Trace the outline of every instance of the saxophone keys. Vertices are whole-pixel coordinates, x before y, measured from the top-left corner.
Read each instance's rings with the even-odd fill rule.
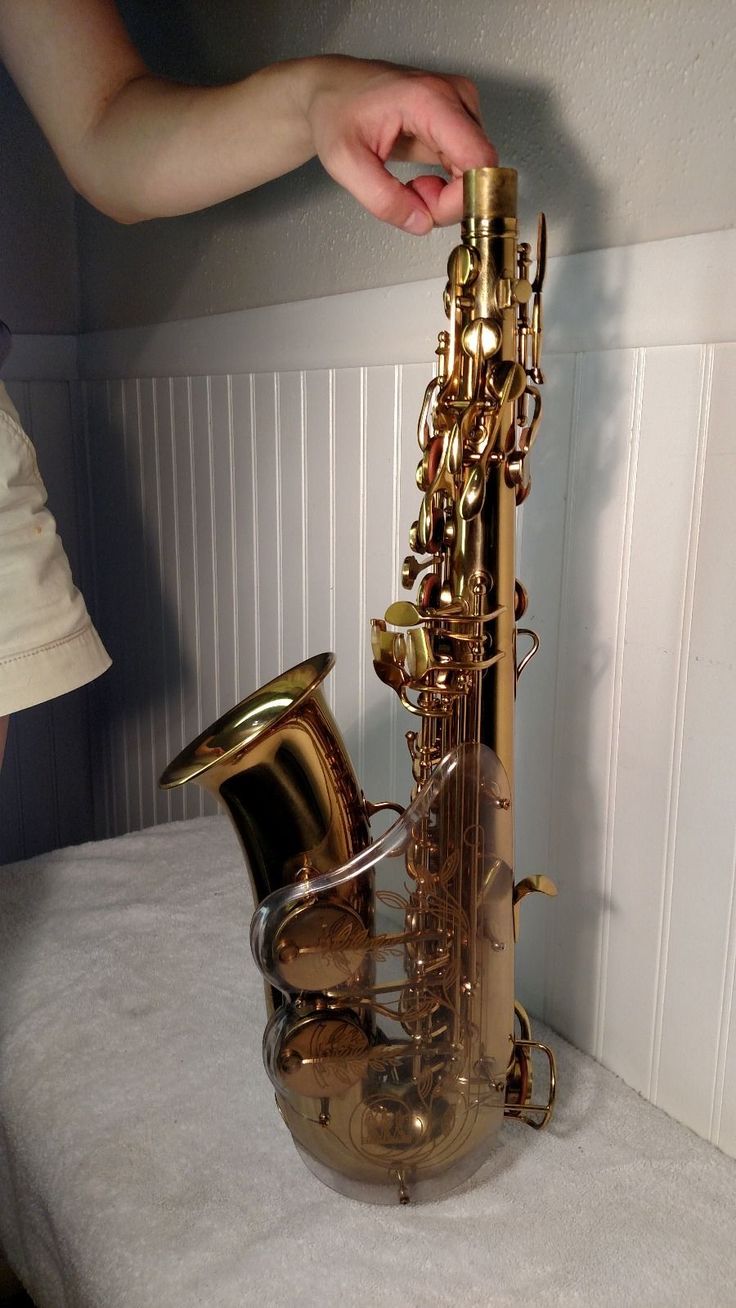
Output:
[[[325,992],[350,980],[358,974],[365,961],[367,949],[367,932],[360,915],[346,904],[316,902],[298,908],[287,914],[278,930],[273,946],[277,974],[285,989],[292,992]]]
[[[536,292],[532,309],[532,326],[531,330],[532,348],[532,365],[529,370],[529,378],[537,385],[543,384],[544,378],[541,368],[541,355],[544,331],[543,326],[543,315],[541,295]]]
[[[465,522],[473,519],[481,511],[485,499],[487,467],[492,460],[501,461],[504,456],[495,447],[501,427],[504,409],[507,404],[520,398],[527,386],[527,374],[523,366],[515,361],[500,361],[491,368],[488,378],[488,387],[497,400],[492,425],[488,433],[485,448],[478,462],[469,469],[458,503],[460,516]]]
[[[455,423],[452,430],[447,449],[446,458],[446,462],[447,470],[454,478],[462,468],[463,454],[463,441],[459,424]]]
[[[484,464],[480,463],[474,465],[469,471],[459,501],[459,512],[463,521],[469,521],[481,511],[485,498],[486,480]]]
[[[387,634],[385,621],[375,618],[371,620],[371,647],[374,660],[380,660],[387,646],[385,638]]]
[[[433,572],[424,578],[419,588],[418,599],[419,607],[427,609],[433,609],[439,607],[444,589],[438,575]]]
[[[486,359],[491,357],[500,349],[502,337],[500,328],[493,320],[486,318],[476,318],[465,327],[462,334],[462,345],[464,350],[469,356],[480,359]]]
[[[404,651],[401,642],[404,638],[398,633],[388,631],[384,621],[377,619],[373,619],[371,625],[371,645],[373,657],[376,662],[402,660]]]
[[[493,425],[494,406],[487,401],[475,400],[467,407],[460,421],[460,428],[466,457],[471,461],[476,461],[483,449],[487,446],[489,435]]]
[[[520,922],[520,903],[529,893],[540,893],[550,897],[557,897],[557,888],[553,880],[545,875],[538,875],[525,878],[514,886],[513,895],[513,913],[514,939],[518,941]]]
[[[531,629],[518,627],[517,630],[517,635],[525,635],[530,639],[531,643],[530,648],[520,661],[516,665],[516,681],[517,683],[523,671],[538,651],[540,644],[540,640],[538,634]]]
[[[454,603],[455,598],[451,584],[446,581],[441,585],[439,596],[439,605],[441,609],[450,608]]]
[[[536,1129],[542,1129],[550,1119],[554,1103],[556,1087],[556,1066],[554,1056],[549,1047],[533,1040],[530,1020],[522,1004],[517,1000],[514,1005],[515,1027],[518,1023],[519,1033],[512,1036],[511,1054],[506,1074],[504,1115],[526,1124]],[[536,1050],[548,1059],[548,1095],[546,1103],[536,1105],[532,1099],[534,1077],[533,1054]],[[542,1114],[541,1120],[529,1114]]]
[[[532,285],[526,277],[521,277],[512,282],[514,302],[518,305],[526,305],[532,297],[533,292]]]
[[[434,433],[432,421],[435,401],[441,384],[441,376],[443,368],[443,347],[442,336],[446,337],[448,333],[440,333],[440,342],[438,346],[437,353],[440,358],[440,375],[432,379],[426,388],[419,417],[417,432],[419,445],[422,450],[426,449]]]
[[[532,289],[537,296],[541,293],[546,271],[547,249],[547,227],[545,214],[541,212],[538,217],[538,226],[536,260],[536,271]]]
[[[528,607],[528,592],[522,582],[517,578],[515,582],[514,597],[514,617],[517,622],[524,614]]]
[[[406,589],[412,589],[420,573],[435,562],[433,557],[421,562],[411,554],[404,559],[402,567],[401,578],[402,586]]]
[[[429,545],[432,538],[434,526],[434,517],[432,511],[431,500],[431,496],[428,492],[424,497],[420,511],[418,522],[417,539],[417,545],[418,551],[423,553],[428,551]]]
[[[523,241],[518,244],[517,251],[517,264],[518,276],[521,278],[528,278],[528,274],[531,266],[531,246],[529,242]]]
[[[390,605],[385,614],[385,622],[397,627],[413,627],[421,622],[422,617],[416,605],[408,601],[396,601]]]
[[[340,1096],[365,1076],[370,1062],[370,1039],[351,1013],[344,1011],[327,1014],[313,1013],[285,1026],[272,1064],[271,1075],[277,1086],[287,1097],[296,1094],[321,1100]]]
[[[401,667],[388,659],[380,662],[375,660],[373,665],[376,673],[380,680],[398,695],[401,696],[407,680],[407,678]]]
[[[556,1060],[553,1050],[547,1045],[538,1041],[517,1039],[514,1045],[514,1062],[513,1071],[507,1081],[504,1114],[537,1130],[544,1129],[552,1117],[556,1094]],[[532,1100],[532,1080],[533,1076],[532,1055],[534,1051],[546,1057],[548,1072],[548,1090],[546,1102],[536,1104]]]
[[[444,450],[444,442],[442,438],[434,435],[425,448],[416,470],[416,482],[419,490],[428,490],[434,486],[442,461]]]
[[[442,520],[442,527],[441,548],[445,550],[451,549],[455,544],[457,533],[454,505],[447,505],[443,511]]]
[[[531,487],[531,480],[526,463],[526,456],[523,450],[516,449],[507,456],[505,463],[505,479],[508,486],[515,489],[517,506],[521,504],[527,497]]]
[[[453,249],[449,257],[447,268],[450,294],[453,287],[462,287],[470,285],[476,278],[479,270],[479,257],[476,251],[472,246],[461,244]]]
[[[519,399],[526,389],[527,383],[527,374],[523,366],[517,362],[511,361],[500,361],[493,366],[489,373],[488,384],[491,391],[501,404]]]
[[[414,681],[421,681],[433,664],[431,644],[424,626],[417,626],[406,633],[406,668],[410,678]]]

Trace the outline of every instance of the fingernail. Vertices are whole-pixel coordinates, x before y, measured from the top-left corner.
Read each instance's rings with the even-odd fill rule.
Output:
[[[410,213],[403,226],[404,230],[412,234],[421,235],[427,234],[433,228],[433,222],[430,214],[426,211],[415,209]]]

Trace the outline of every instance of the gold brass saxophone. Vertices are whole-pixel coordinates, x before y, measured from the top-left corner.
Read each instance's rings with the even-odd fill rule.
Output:
[[[251,948],[267,983],[264,1059],[282,1115],[306,1164],[327,1184],[355,1198],[383,1202],[431,1199],[460,1183],[487,1159],[504,1115],[541,1128],[551,1116],[555,1090],[555,1060],[549,1047],[532,1042],[527,1015],[514,998],[514,950],[520,900],[531,891],[556,892],[544,875],[513,884],[514,705],[518,678],[539,644],[535,633],[518,626],[528,602],[515,573],[515,514],[530,489],[529,457],[541,416],[542,289],[547,232],[541,215],[533,281],[530,245],[517,242],[515,171],[488,167],[465,173],[461,242],[450,255],[444,305],[450,326],[439,334],[437,374],[427,388],[419,420],[421,504],[401,576],[407,590],[419,583],[414,601],[398,601],[371,624],[374,668],[416,720],[408,736],[414,786],[409,807],[366,802],[321,689],[335,659],[328,653],[306,661],[265,686],[215,723],[173,761],[160,779],[165,788],[196,780],[213,793],[231,815],[249,867],[257,907],[251,927]],[[385,807],[400,813],[386,834],[371,844],[370,818]],[[540,1103],[534,1092],[534,1050],[547,1057],[548,1088]],[[522,658],[516,648],[520,635],[531,643]]]

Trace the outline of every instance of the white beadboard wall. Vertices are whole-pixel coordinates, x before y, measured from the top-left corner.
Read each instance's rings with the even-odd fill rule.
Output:
[[[736,1156],[735,856],[736,850],[736,589],[731,578],[736,551],[735,324],[730,297],[711,294],[736,263],[736,234],[725,232],[553,260],[548,284],[545,416],[533,463],[533,491],[520,520],[520,568],[543,647],[519,684],[517,874],[546,871],[558,881],[559,899],[524,903],[518,988],[531,1009],[694,1130]],[[403,732],[411,725],[370,668],[369,623],[396,595],[407,530],[417,508],[415,423],[440,321],[440,280],[151,328],[89,335],[80,340],[81,401],[90,523],[92,603],[116,667],[92,688],[96,830],[102,836],[209,810],[197,788],[163,794],[155,780],[168,758],[233,702],[304,655],[333,647],[339,657],[329,693],[369,797],[404,797],[408,783]]]

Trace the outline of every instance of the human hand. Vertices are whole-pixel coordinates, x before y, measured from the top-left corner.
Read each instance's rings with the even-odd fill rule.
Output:
[[[0,55],[29,104],[73,186],[91,203],[119,222],[133,222],[195,211],[253,188],[297,168],[316,152],[329,174],[376,217],[418,235],[461,218],[463,170],[497,163],[497,156],[480,123],[478,92],[467,78],[429,73],[382,62],[332,55],[281,61],[227,86],[203,87],[182,86],[150,73],[124,27],[114,0],[0,0]],[[450,180],[427,174],[402,185],[384,166],[390,159],[442,165]]]
[[[324,56],[308,61],[312,68],[309,92],[304,109],[315,150],[327,172],[377,218],[420,236],[437,226],[458,222],[462,212],[462,174],[466,169],[498,164],[497,153],[481,125],[478,91],[472,82],[461,76],[433,74],[380,62],[358,60],[342,56]],[[442,165],[450,178],[424,174],[403,185],[385,166],[389,159]]]

